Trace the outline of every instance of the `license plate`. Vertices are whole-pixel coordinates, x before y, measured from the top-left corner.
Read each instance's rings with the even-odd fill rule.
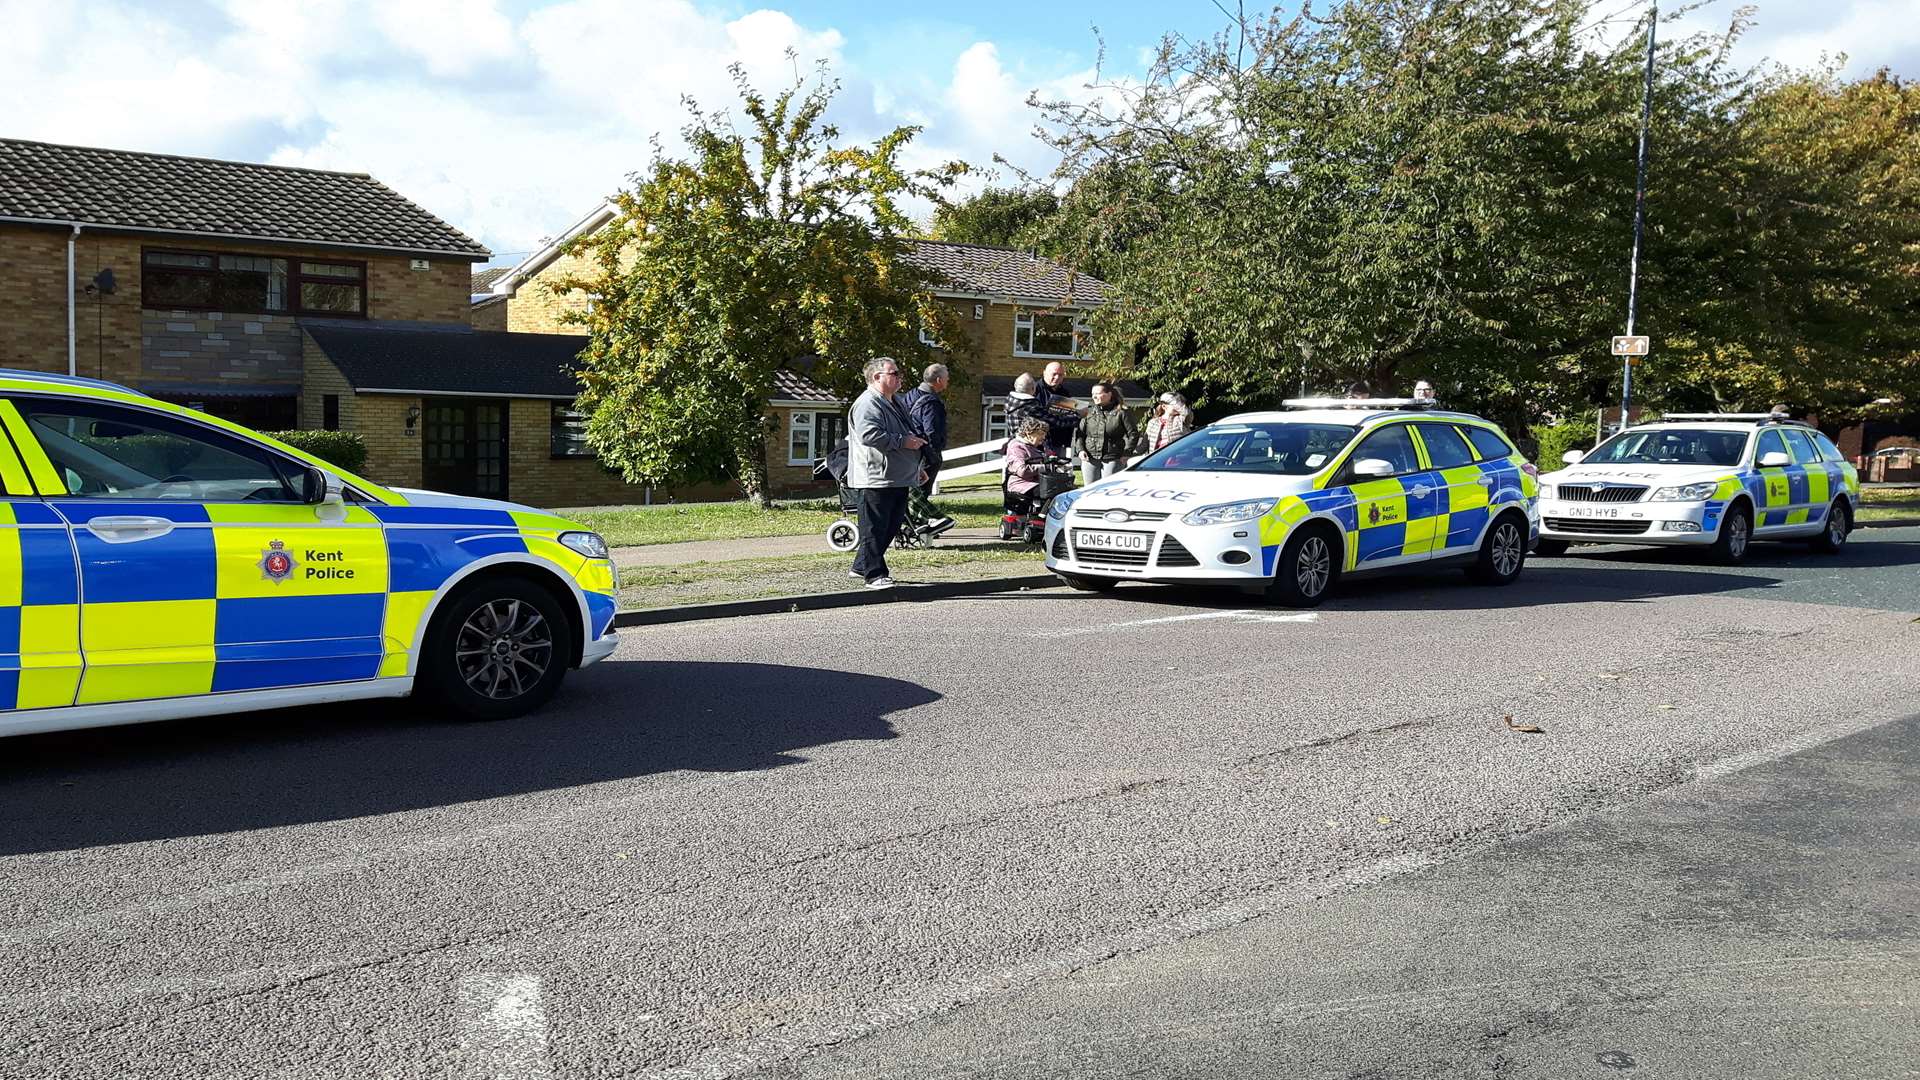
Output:
[[[1564,508],[1562,516],[1577,518],[1617,518],[1621,516],[1620,508],[1571,506]]]
[[[1104,550],[1138,552],[1146,552],[1150,547],[1151,534],[1135,532],[1115,532],[1076,530],[1074,535],[1075,547],[1087,550]]]

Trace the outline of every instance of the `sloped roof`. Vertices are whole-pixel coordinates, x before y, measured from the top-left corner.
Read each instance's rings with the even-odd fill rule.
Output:
[[[784,368],[775,370],[773,400],[784,401],[818,402],[825,404],[841,404],[844,400],[831,391],[820,386],[799,372]]]
[[[512,267],[489,267],[473,271],[470,291],[473,295],[490,291],[494,283],[511,271]]]
[[[476,331],[463,324],[434,324],[302,319],[302,327],[357,391],[398,391],[456,396],[474,394],[570,399],[579,393],[578,355],[589,339],[580,335]]]
[[[7,139],[0,139],[0,219],[91,225],[95,227],[366,248],[484,260],[491,255],[484,246],[368,175]]]
[[[948,279],[959,288],[973,292],[1008,295],[1053,303],[1076,304],[1097,304],[1105,300],[1105,283],[1088,275],[1075,272],[1047,258],[1014,249],[984,245],[922,240],[914,241],[909,260]]]

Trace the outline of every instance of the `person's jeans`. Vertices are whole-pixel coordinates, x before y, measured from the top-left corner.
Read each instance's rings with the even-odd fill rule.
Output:
[[[926,484],[916,486],[910,489],[908,505],[908,519],[910,523],[921,524],[942,516],[930,500],[931,491],[939,473],[939,462],[926,466],[929,475]]]
[[[1118,474],[1126,464],[1126,460],[1098,461],[1091,458],[1082,457],[1082,470],[1085,477],[1083,484],[1090,485],[1098,481]]]
[[[884,555],[900,529],[906,510],[908,489],[900,487],[880,488],[852,489],[858,508],[859,541],[852,568],[869,582],[891,575]]]

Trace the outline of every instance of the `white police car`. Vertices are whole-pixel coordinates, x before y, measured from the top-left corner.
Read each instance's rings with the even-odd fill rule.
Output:
[[[1423,399],[1304,399],[1286,402],[1286,411],[1242,414],[1215,423],[1141,459],[1123,474],[1054,499],[1045,535],[1046,565],[1073,588],[1098,592],[1123,581],[1219,584],[1261,589],[1274,601],[1296,606],[1317,605],[1341,576],[1393,569],[1460,566],[1489,584],[1506,584],[1520,575],[1536,526],[1534,471],[1495,424],[1473,415],[1435,410]]]
[[[1752,540],[1803,540],[1822,551],[1838,551],[1847,540],[1859,494],[1858,472],[1822,432],[1778,414],[1670,414],[1659,422],[1630,427],[1587,453],[1569,450],[1564,459],[1571,467],[1541,477],[1541,535],[1536,550],[1546,556],[1560,555],[1574,542],[1705,546],[1718,561],[1732,564],[1745,558]]]

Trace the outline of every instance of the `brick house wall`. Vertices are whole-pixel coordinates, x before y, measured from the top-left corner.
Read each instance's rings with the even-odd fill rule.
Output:
[[[485,303],[473,305],[470,309],[470,323],[475,330],[504,332],[509,330],[508,322],[509,306],[512,302],[510,298],[500,298]]]
[[[506,329],[513,332],[586,334],[585,326],[564,321],[567,314],[584,314],[588,307],[588,296],[582,291],[555,292],[555,284],[568,276],[591,271],[585,260],[573,255],[562,255],[519,285],[511,299],[507,301]]]
[[[82,291],[101,269],[112,269],[117,287],[113,296],[80,295],[75,311],[77,373],[164,392],[165,382],[201,384],[223,381],[299,384],[304,350],[297,340],[296,315],[142,309],[141,303],[141,253],[144,248],[262,255],[290,259],[348,260],[367,263],[366,316],[369,320],[467,322],[471,263],[464,259],[432,257],[426,270],[413,270],[410,257],[281,244],[224,241],[185,236],[145,236],[130,233],[82,232],[75,245],[75,279]],[[64,373],[67,362],[66,230],[0,224],[0,366]]]

